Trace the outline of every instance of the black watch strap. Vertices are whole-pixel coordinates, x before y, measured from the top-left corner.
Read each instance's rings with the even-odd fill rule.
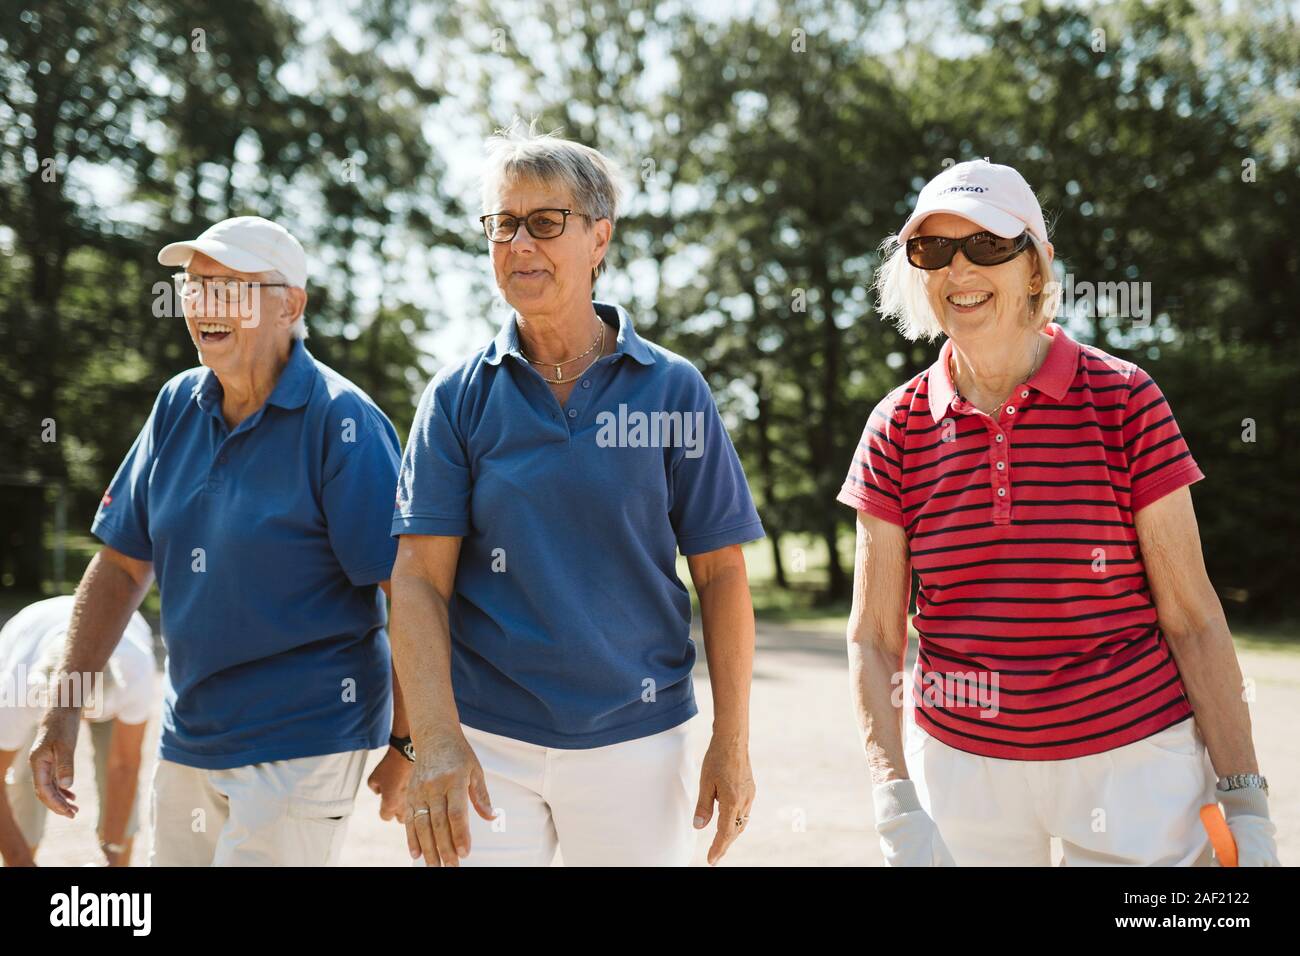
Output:
[[[415,758],[415,753],[411,737],[399,737],[395,735],[390,735],[389,744],[396,749],[409,761],[414,762]]]

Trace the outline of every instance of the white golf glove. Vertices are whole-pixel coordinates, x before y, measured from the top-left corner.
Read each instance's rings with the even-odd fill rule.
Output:
[[[1281,867],[1275,840],[1276,827],[1269,817],[1266,792],[1261,789],[1251,787],[1227,791],[1218,791],[1215,795],[1224,810],[1225,819],[1237,846],[1239,867]]]
[[[887,866],[956,866],[955,862],[944,842],[935,823],[921,805],[913,781],[904,779],[892,781],[873,787],[872,793],[875,813],[876,827]]]

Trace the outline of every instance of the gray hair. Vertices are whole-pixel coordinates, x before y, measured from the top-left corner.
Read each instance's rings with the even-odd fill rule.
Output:
[[[525,128],[517,116],[507,127],[497,130],[486,142],[487,161],[481,179],[481,201],[484,213],[497,212],[487,207],[503,184],[524,180],[563,187],[572,197],[575,212],[581,212],[595,220],[606,219],[615,224],[625,192],[622,171],[616,163],[595,149],[560,137],[557,130],[549,133],[538,132],[536,118]],[[593,282],[605,269],[607,259],[603,258],[592,274]]]
[[[903,337],[911,341],[922,339],[933,343],[943,332],[926,293],[923,271],[912,266],[907,260],[905,246],[899,243],[896,234],[886,238],[880,247],[881,264],[873,284],[878,296],[878,311],[882,319],[893,319]],[[1043,286],[1039,294],[1029,296],[1029,322],[1035,329],[1042,329],[1056,316],[1060,304],[1059,283],[1055,282],[1051,261],[1044,246],[1031,234],[1031,240]]]
[[[292,340],[307,340],[309,333],[303,314],[291,324],[289,330]],[[265,282],[288,283],[287,278],[277,269],[263,274]]]

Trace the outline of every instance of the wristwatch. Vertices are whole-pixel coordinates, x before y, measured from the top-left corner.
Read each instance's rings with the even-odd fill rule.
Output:
[[[405,737],[399,737],[395,735],[390,735],[389,743],[410,762],[415,762],[415,753],[412,740],[409,736]]]
[[[1224,792],[1249,788],[1262,789],[1267,796],[1268,792],[1268,785],[1265,777],[1257,773],[1237,773],[1219,777],[1216,786],[1217,791]]]

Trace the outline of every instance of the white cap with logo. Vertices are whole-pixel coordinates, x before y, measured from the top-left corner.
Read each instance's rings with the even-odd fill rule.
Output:
[[[1048,244],[1047,231],[1041,208],[1031,188],[1018,171],[1011,167],[980,160],[973,160],[952,165],[923,186],[914,209],[899,234],[899,243],[906,243],[927,216],[937,213],[948,213],[961,216],[1002,238],[1014,238],[1027,231],[1044,246]]]
[[[158,254],[158,262],[163,265],[186,266],[195,252],[201,252],[224,265],[239,272],[279,271],[290,286],[305,288],[307,273],[306,255],[300,243],[283,227],[262,217],[244,216],[223,220],[211,226],[196,239],[168,244]]]

